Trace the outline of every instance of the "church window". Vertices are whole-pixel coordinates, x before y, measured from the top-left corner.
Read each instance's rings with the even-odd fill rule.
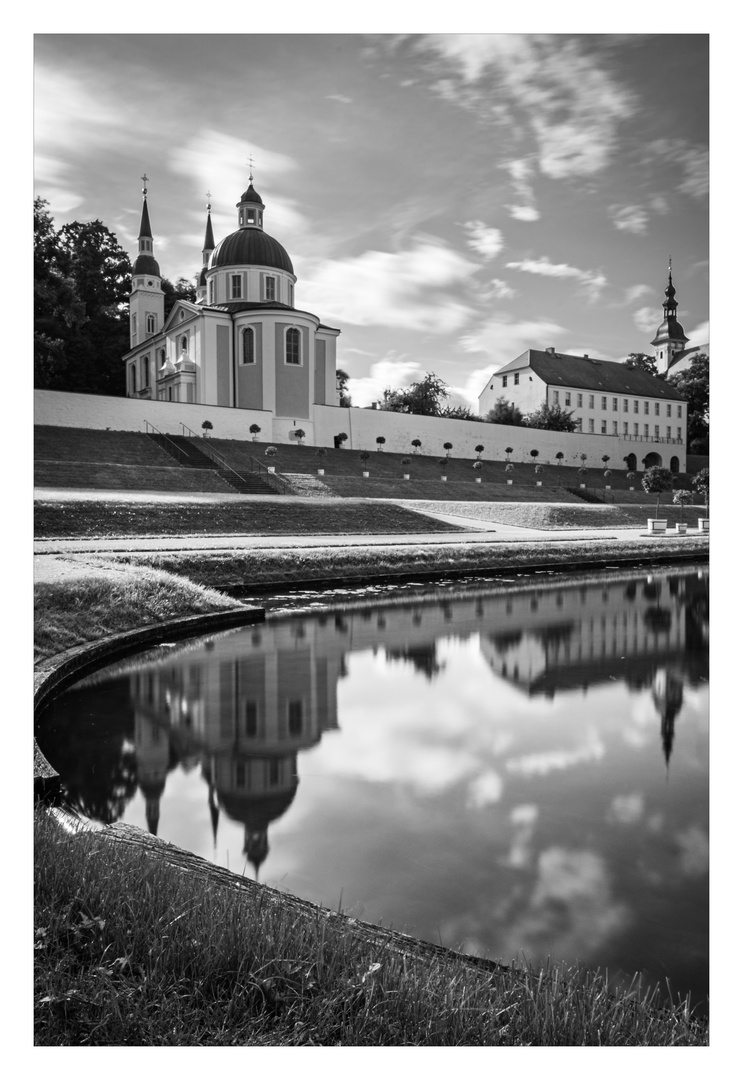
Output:
[[[146,330],[148,334],[154,334],[156,330],[156,316],[149,312],[146,316]]]
[[[255,738],[258,733],[258,711],[257,702],[249,700],[244,703],[244,729],[246,737]]]
[[[613,399],[612,397],[612,411],[618,411],[618,400],[615,396]]]
[[[150,383],[150,367],[149,356],[145,356],[142,361],[142,385],[145,387],[149,387]]]
[[[566,392],[565,395],[565,405],[570,407],[571,403],[571,396],[570,392]]]
[[[286,330],[285,349],[285,363],[293,365],[301,365],[300,332],[296,327],[291,327]]]
[[[236,762],[235,769],[235,783],[237,787],[242,788],[246,787],[246,768],[244,762]]]
[[[244,364],[255,364],[255,333],[253,327],[246,327],[242,333],[242,355],[241,362]]]
[[[288,285],[288,302],[290,307],[294,307],[294,286],[291,282]]]
[[[183,335],[180,341],[181,352],[188,352],[188,335]]]
[[[231,275],[231,300],[242,299],[242,282],[241,275],[237,274],[235,275]]]
[[[166,353],[164,348],[159,350],[158,355],[161,367],[165,365],[166,359]]]
[[[136,368],[134,364],[132,364],[129,369],[130,375],[130,389],[131,393],[136,393]]]
[[[172,387],[168,387],[168,400],[171,401],[173,400],[173,391]]]
[[[514,385],[519,385],[519,373],[515,373],[514,376]]]
[[[269,772],[268,781],[271,786],[275,786],[279,784],[280,780],[279,773],[279,762],[276,758],[272,758],[269,763]]]
[[[132,334],[133,342],[136,343],[137,327],[137,315],[132,313]]]
[[[211,279],[208,284],[209,286],[208,290],[209,302],[211,305],[214,301],[214,281],[215,280]]]
[[[507,376],[503,376],[502,379],[502,387],[507,387]]]
[[[594,433],[595,427],[595,422],[592,418],[589,421],[589,431],[590,433]]]
[[[256,211],[250,208],[247,212],[247,224],[255,224],[256,220]]]
[[[605,411],[607,408],[607,397],[602,395],[601,400],[601,409]]]
[[[267,301],[275,301],[276,297],[276,279],[272,276],[266,276],[265,281],[265,295],[264,299]]]

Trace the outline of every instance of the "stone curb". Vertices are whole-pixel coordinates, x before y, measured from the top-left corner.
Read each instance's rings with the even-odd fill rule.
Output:
[[[189,637],[201,631],[219,630],[264,621],[265,609],[244,605],[228,611],[207,613],[170,620],[134,630],[112,635],[74,647],[36,664],[34,672],[34,716],[38,713],[50,696],[92,670],[149,646],[157,645],[168,639]],[[34,792],[36,796],[44,796],[59,788],[59,775],[43,756],[34,736]]]

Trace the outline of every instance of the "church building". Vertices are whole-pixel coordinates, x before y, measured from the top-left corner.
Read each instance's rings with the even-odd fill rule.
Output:
[[[130,350],[125,356],[127,397],[271,412],[279,424],[284,417],[290,426],[302,420],[311,420],[313,405],[336,405],[336,339],[341,331],[323,324],[317,315],[295,307],[296,278],[290,258],[284,247],[264,230],[265,205],[253,185],[253,174],[237,205],[237,229],[215,245],[209,203],[196,302],[178,301],[165,319],[161,273],[155,255],[145,186],[137,256],[133,266],[130,305]]]

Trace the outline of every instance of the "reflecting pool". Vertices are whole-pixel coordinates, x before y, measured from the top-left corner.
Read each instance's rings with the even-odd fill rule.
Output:
[[[318,903],[434,941],[498,959],[559,959],[608,969],[617,977],[638,971],[703,1004],[707,994],[708,918],[708,580],[706,566],[648,573],[606,572],[600,576],[480,585],[350,603],[340,609],[271,616],[262,624],[156,650],[76,683],[45,710],[36,729],[41,748],[61,775],[67,802],[98,822],[128,821],[228,868]]]

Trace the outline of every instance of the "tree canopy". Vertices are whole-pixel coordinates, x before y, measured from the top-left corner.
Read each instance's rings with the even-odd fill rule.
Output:
[[[632,368],[639,368],[655,376],[659,375],[656,364],[656,358],[645,353],[630,353],[624,362],[625,366]]]
[[[511,403],[503,396],[497,398],[493,407],[487,414],[485,418],[488,423],[516,426],[522,426],[524,422],[523,414],[516,404]]]
[[[350,395],[347,389],[347,385],[349,380],[349,376],[343,369],[336,369],[336,378],[340,394],[339,406],[343,407],[351,407],[352,403]]]
[[[694,355],[686,369],[668,378],[668,383],[687,399],[687,442],[692,453],[707,453],[709,444],[709,358],[707,354],[699,353]]]
[[[572,419],[573,413],[563,409],[558,405],[549,405],[544,401],[539,408],[524,418],[524,425],[532,428],[562,432],[574,432],[578,423]]]
[[[429,372],[425,377],[418,382],[410,384],[407,388],[394,390],[385,389],[380,407],[384,411],[407,413],[418,415],[440,416],[445,402],[449,395],[447,384],[433,373]]]
[[[166,319],[172,309],[179,300],[185,300],[194,303],[196,300],[196,286],[193,281],[183,277],[179,277],[174,284],[167,278],[161,278],[162,289],[165,295],[164,300],[164,318]]]
[[[35,346],[35,383],[38,388],[120,395],[125,391],[121,358],[129,348],[128,301],[131,284],[131,263],[115,235],[99,221],[71,223],[56,231],[44,199],[34,200]]]

